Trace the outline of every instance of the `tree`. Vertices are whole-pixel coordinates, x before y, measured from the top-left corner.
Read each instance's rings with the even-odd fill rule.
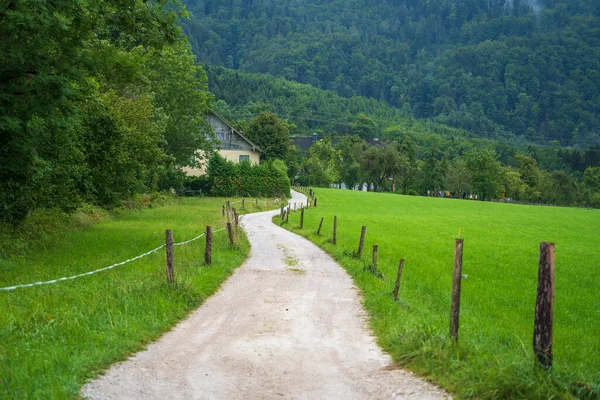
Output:
[[[342,158],[343,160],[341,170],[341,181],[345,184],[347,188],[352,190],[358,185],[364,184],[364,174],[362,170],[360,162],[361,156],[366,150],[369,147],[367,143],[356,135],[343,137],[337,147],[341,152]]]
[[[24,218],[32,208],[41,206],[59,207],[67,211],[74,209],[92,188],[87,171],[84,138],[88,127],[82,120],[81,103],[100,101],[97,97],[102,89],[96,80],[98,63],[104,58],[103,49],[120,47],[126,52],[139,45],[153,50],[178,41],[180,31],[176,23],[178,7],[171,7],[171,1],[146,2],[141,0],[100,0],[92,2],[55,1],[47,2],[24,0],[17,2],[4,2],[0,11],[0,57],[2,64],[0,79],[0,214],[0,220],[17,223]],[[136,65],[126,65],[127,59],[113,60],[113,71],[127,69],[137,76]],[[125,138],[117,135],[113,139]]]
[[[286,160],[291,150],[290,137],[290,132],[295,126],[289,123],[285,120],[280,119],[277,115],[269,111],[262,112],[251,120],[245,131],[249,139],[262,148],[263,152],[261,155],[262,159],[266,161],[276,159]]]
[[[376,191],[382,191],[387,184],[391,184],[399,173],[401,164],[407,163],[406,157],[400,154],[395,144],[391,144],[384,146],[373,146],[368,148],[363,154],[361,158],[361,164],[368,182],[373,183]]]
[[[313,144],[309,150],[309,154],[304,166],[304,173],[301,179],[304,184],[325,187],[329,187],[332,183],[340,181],[340,169],[342,161],[342,155],[340,150],[334,149],[329,141],[320,141]]]
[[[377,129],[372,119],[367,115],[363,113],[356,114],[356,116],[354,121],[351,126],[352,132],[356,135],[365,140],[370,140],[376,137],[377,133]]]
[[[148,79],[150,90],[154,95],[154,104],[161,109],[165,117],[165,130],[163,146],[166,154],[172,156],[176,165],[181,166],[195,166],[197,158],[193,155],[209,154],[213,146],[212,139],[213,132],[205,119],[205,115],[209,109],[209,104],[213,96],[208,92],[207,77],[202,67],[195,65],[195,58],[187,41],[183,40],[175,45],[148,52],[144,56],[144,74]]]
[[[498,196],[501,188],[501,167],[494,150],[486,149],[476,150],[474,149],[465,154],[465,158],[466,166],[473,178],[473,191],[484,200],[493,198]]]
[[[472,178],[471,173],[467,167],[466,162],[461,158],[457,158],[449,167],[447,177],[447,185],[449,190],[453,192],[458,196],[471,193],[472,187]]]

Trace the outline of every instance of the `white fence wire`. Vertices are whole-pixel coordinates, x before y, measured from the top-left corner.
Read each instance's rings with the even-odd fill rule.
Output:
[[[36,282],[27,284],[23,284],[5,287],[0,288],[0,291],[10,291],[21,288],[52,284],[63,281],[70,280],[91,275],[117,267],[139,259],[156,252],[167,246],[164,244],[156,248],[145,253],[129,259],[118,263],[92,271],[71,276],[58,278],[53,280]],[[172,244],[174,246],[181,246],[192,242],[206,235],[203,233],[187,241]],[[223,228],[213,232],[215,233],[221,232],[227,228]]]

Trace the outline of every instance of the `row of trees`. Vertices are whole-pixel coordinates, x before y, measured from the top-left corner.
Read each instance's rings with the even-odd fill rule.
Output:
[[[86,202],[110,208],[137,194],[171,187],[180,166],[189,164],[196,149],[211,149],[203,116],[212,97],[207,89],[207,78],[202,68],[197,66],[189,45],[176,23],[182,12],[176,1],[110,0],[79,1],[61,0],[44,2],[24,0],[3,2],[0,6],[0,58],[2,62],[0,73],[0,221],[18,223],[35,207],[56,207],[69,212]]]
[[[297,179],[302,185],[325,186],[341,183],[351,189],[362,189],[364,184],[376,191],[389,191],[393,189],[404,194],[442,195],[463,198],[475,195],[482,200],[500,199],[570,206],[585,206],[600,207],[600,167],[588,167],[580,180],[563,171],[548,171],[540,169],[532,156],[519,153],[513,155],[511,164],[507,165],[500,162],[495,151],[487,148],[473,149],[450,160],[443,152],[431,147],[422,159],[417,158],[418,151],[409,135],[401,141],[372,146],[354,135],[343,139],[334,148],[329,141],[321,141],[312,146]]]
[[[335,139],[321,139],[312,144],[307,153],[303,154],[292,144],[290,135],[295,126],[268,111],[239,124],[251,139],[265,150],[261,157],[266,161],[284,160],[287,165],[287,171],[290,179],[304,186],[329,186],[343,183],[348,188],[361,190],[364,186],[377,191],[396,191],[405,194],[450,195],[461,198],[473,195],[482,200],[500,199],[571,206],[587,206],[600,207],[600,160],[590,156],[591,164],[580,174],[575,170],[541,168],[538,164],[539,155],[534,151],[516,151],[504,148],[502,157],[495,149],[484,146],[477,147],[453,146],[443,141],[418,142],[412,134],[399,133],[399,140],[367,142],[357,135],[348,135]],[[559,152],[564,158],[569,153],[563,149]]]

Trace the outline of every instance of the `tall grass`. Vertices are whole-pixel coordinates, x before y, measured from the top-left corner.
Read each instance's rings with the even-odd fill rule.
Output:
[[[213,239],[213,264],[209,267],[204,264],[204,238],[183,246],[175,247],[175,284],[167,285],[165,275],[165,249],[146,257],[101,273],[69,281],[0,293],[0,398],[41,398],[46,399],[76,397],[82,384],[116,361],[121,360],[157,338],[217,290],[219,286],[246,257],[249,249],[247,240],[241,230],[236,233],[236,246],[229,246],[226,232],[215,233]],[[165,242],[165,229],[173,229],[175,242],[185,241],[204,232],[206,225],[212,225],[215,231],[226,224],[220,212],[224,199],[184,198],[164,207],[136,211],[128,211],[98,224],[87,223],[81,228],[38,237],[28,251],[0,259],[0,287],[59,278],[98,269],[133,257],[157,247]],[[254,209],[254,203],[247,202],[246,208]]]
[[[364,303],[371,316],[371,323],[380,343],[398,362],[435,381],[460,397],[495,398],[600,398],[600,228],[600,211],[594,210],[527,206],[322,189],[318,189],[319,208],[308,208],[305,214],[305,230],[299,230],[299,212],[293,214],[285,227],[305,236],[333,255],[351,274],[364,296]],[[539,249],[540,241],[556,242],[556,288],[554,346],[555,366],[551,372],[535,369],[532,345]],[[463,280],[459,345],[455,347],[449,338],[449,323],[453,246],[459,230],[465,241],[463,273],[468,276]],[[406,259],[398,303],[394,303],[391,294],[400,258]],[[379,244],[378,268],[385,278],[378,277],[368,269],[373,244]],[[368,227],[362,260],[355,257],[362,224]],[[331,244],[333,215],[338,215],[338,246]],[[315,235],[321,217],[326,218],[321,236]]]

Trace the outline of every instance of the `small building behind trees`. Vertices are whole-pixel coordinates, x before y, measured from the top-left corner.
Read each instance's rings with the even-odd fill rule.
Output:
[[[244,161],[248,161],[253,164],[259,164],[262,149],[249,140],[247,137],[234,127],[226,120],[215,112],[209,112],[206,116],[218,141],[218,153],[227,160],[238,163]],[[206,174],[206,169],[204,165],[202,168],[193,168],[189,167],[184,169],[188,176],[200,176]],[[198,154],[197,157],[202,157],[202,154]]]

